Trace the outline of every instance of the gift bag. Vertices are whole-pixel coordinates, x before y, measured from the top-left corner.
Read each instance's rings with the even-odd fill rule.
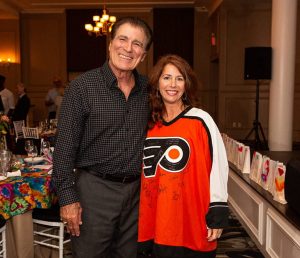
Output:
[[[263,156],[262,167],[258,183],[265,189],[267,188],[267,183],[269,179],[270,169],[270,158],[266,156]]]
[[[245,145],[241,143],[238,143],[238,153],[237,168],[240,170],[242,170],[244,165],[245,159]]]
[[[250,174],[250,148],[249,146],[245,146],[244,149],[244,162],[242,170],[242,173]]]
[[[274,189],[275,173],[278,161],[273,161],[275,160],[270,159],[269,164],[269,172],[267,180],[265,187],[265,189],[271,193],[272,195],[274,194],[274,190],[272,189]]]
[[[232,151],[232,163],[237,167],[238,167],[238,163],[239,151],[239,142],[238,142],[234,140],[233,142]]]
[[[254,152],[253,155],[250,169],[250,173],[249,178],[254,181],[258,183],[262,167],[262,155],[258,152]]]
[[[273,192],[274,190],[273,198],[274,200],[279,202],[283,204],[286,204],[284,189],[285,184],[285,180],[286,168],[284,164],[279,162],[278,161],[275,171],[274,179],[274,183]]]
[[[234,146],[235,148],[234,140],[232,138],[228,138],[228,149],[227,156],[229,161],[233,163],[234,157],[233,159],[234,153]]]

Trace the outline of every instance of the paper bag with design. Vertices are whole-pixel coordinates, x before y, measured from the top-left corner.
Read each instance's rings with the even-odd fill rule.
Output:
[[[260,170],[260,175],[258,183],[259,183],[265,190],[267,186],[267,182],[269,178],[270,168],[270,158],[266,156],[263,156],[262,167],[261,172]]]
[[[250,169],[250,173],[249,178],[258,183],[259,182],[260,172],[262,168],[262,156],[259,152],[255,152],[254,151],[253,156]]]
[[[278,162],[275,170],[274,185],[273,189],[274,189],[273,199],[283,204],[286,204],[284,189],[285,181],[286,168],[284,164],[279,162]]]
[[[244,149],[244,163],[242,169],[242,173],[244,173],[249,174],[250,172],[250,150],[249,146],[245,146]]]
[[[266,187],[265,189],[269,191],[273,196],[274,194],[274,189],[275,173],[278,161],[273,161],[275,160],[270,159],[269,168],[269,173],[268,178],[266,183]]]
[[[239,142],[238,142],[234,140],[233,142],[232,153],[232,162],[237,168],[238,166],[238,162],[239,146]]]
[[[228,157],[229,143],[229,138],[227,134],[223,133],[221,133],[222,138],[225,148],[227,155]]]
[[[237,168],[240,170],[242,170],[244,165],[245,159],[245,145],[242,143],[238,143],[238,155]]]
[[[228,138],[228,142],[227,155],[229,161],[232,162],[233,162],[233,156],[234,140],[232,138]]]

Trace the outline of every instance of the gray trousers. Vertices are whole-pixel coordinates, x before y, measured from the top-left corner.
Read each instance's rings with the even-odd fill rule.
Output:
[[[71,237],[73,257],[76,258],[135,258],[137,254],[137,227],[140,184],[140,180],[125,184],[117,182],[108,181],[84,171],[79,170],[76,185],[80,197],[80,201],[82,208],[82,219],[83,223],[80,227],[80,237]]]

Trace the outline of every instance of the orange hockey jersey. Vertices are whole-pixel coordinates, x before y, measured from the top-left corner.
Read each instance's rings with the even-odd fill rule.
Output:
[[[184,253],[195,252],[209,252],[216,249],[216,242],[207,242],[207,228],[224,228],[227,224],[228,211],[227,196],[228,163],[225,150],[221,136],[217,127],[210,115],[199,108],[189,108],[184,111],[174,120],[159,126],[157,125],[149,131],[145,143],[144,151],[139,220],[139,233],[138,240],[142,248],[150,244],[159,251],[160,255],[168,255],[172,257],[184,257]]]

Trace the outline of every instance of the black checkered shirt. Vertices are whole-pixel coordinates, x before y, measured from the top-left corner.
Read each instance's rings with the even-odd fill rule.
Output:
[[[130,94],[127,101],[123,93],[118,87],[116,78],[112,72],[107,62],[102,67],[87,72],[72,81],[70,85],[66,90],[62,104],[59,118],[58,131],[54,154],[54,162],[52,179],[58,195],[60,205],[62,206],[79,201],[74,185],[75,179],[74,168],[81,168],[90,169],[103,174],[108,173],[120,177],[124,176],[139,175],[142,168],[142,155],[143,145],[146,134],[146,127],[148,115],[147,88],[147,79],[134,71],[135,81],[135,85]]]

